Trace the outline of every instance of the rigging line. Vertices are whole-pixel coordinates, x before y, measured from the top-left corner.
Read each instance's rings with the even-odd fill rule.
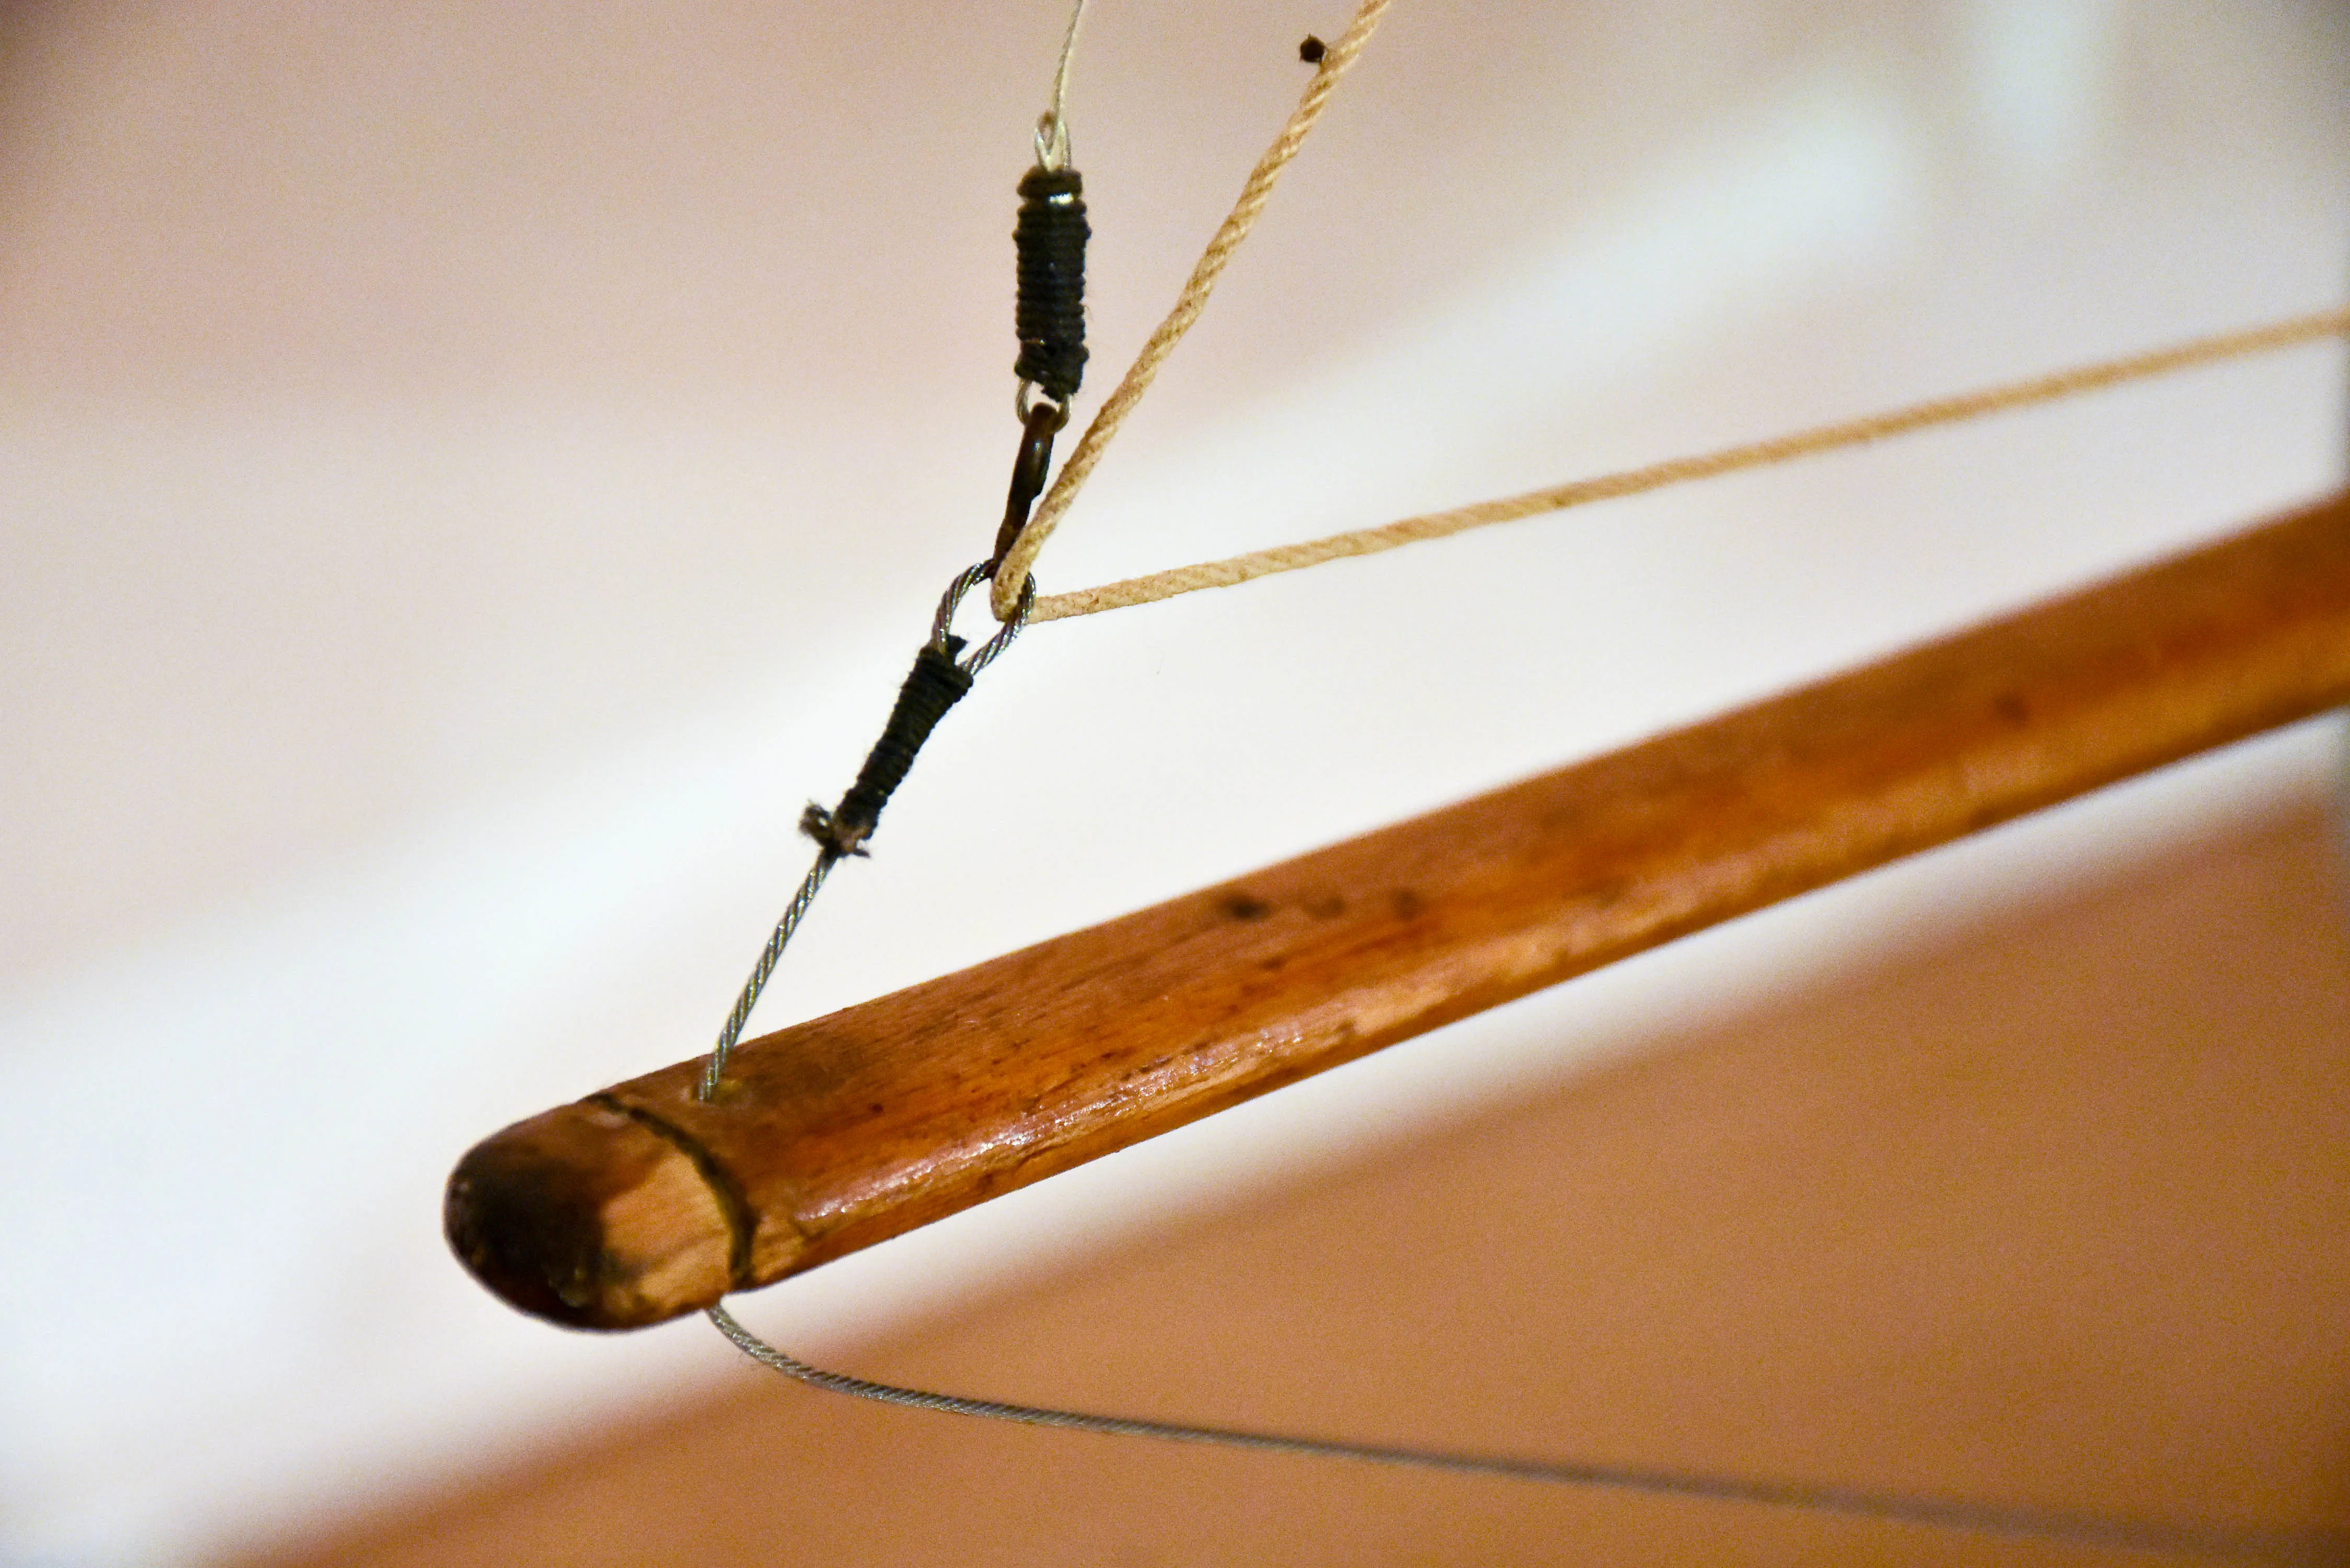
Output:
[[[1034,594],[1024,592],[1012,618],[972,653],[962,654],[965,640],[951,634],[952,618],[962,598],[994,569],[983,562],[965,569],[950,584],[934,615],[931,631],[901,690],[883,732],[840,805],[828,811],[812,801],[800,818],[800,832],[816,841],[819,851],[793,899],[775,926],[723,1023],[694,1090],[695,1099],[706,1103],[717,1098],[728,1061],[780,958],[833,868],[844,859],[861,856],[881,813],[936,723],[1024,628]]]
[[[2338,308],[2280,321],[1762,440],[1315,539],[1162,571],[1082,590],[1038,597],[1028,617],[1031,624],[1106,612],[1451,535],[1481,527],[1852,447],[1906,432],[1952,424],[2203,366],[2350,334],[2350,308]]]
[[[1364,0],[1346,32],[1319,56],[1315,78],[1288,122],[1258,163],[1179,296],[1011,546],[958,577],[942,600],[925,650],[961,676],[954,691],[928,705],[913,701],[925,672],[920,659],[857,785],[834,814],[812,805],[801,826],[820,842],[819,855],[755,965],[695,1089],[698,1099],[715,1097],[729,1054],[777,959],[833,866],[859,848],[880,806],[932,723],[1026,622],[1090,613],[1356,555],[1590,501],[1771,462],[2350,329],[2350,310],[2231,335],[1770,441],[1289,547],[1037,601],[1029,567],[1110,440],[1199,315],[1222,270],[1262,212],[1273,187],[1393,0]],[[899,1386],[817,1369],[771,1345],[714,1304],[707,1316],[738,1349],[773,1370],[818,1388],[894,1405],[1038,1426],[1692,1498],[1814,1510],[1979,1532],[2164,1552],[2182,1551],[2294,1561],[2330,1560],[2344,1543],[2330,1534],[2194,1526],[1896,1494],[1850,1487],[1752,1480],[1659,1469],[1544,1461],[1177,1424],[985,1400]],[[1070,155],[1064,106],[1086,0],[1076,0],[1056,71],[1051,108],[1036,127],[1039,165],[1060,170]],[[983,577],[993,578],[992,601],[1003,628],[958,670],[949,628],[956,602]],[[862,816],[850,808],[896,736],[903,757]]]
[[[729,1058],[738,1044],[748,1019],[785,949],[827,877],[842,857],[830,845],[822,846],[795,896],[771,934],[720,1031],[695,1089],[695,1098],[707,1103],[716,1097]]]
[[[991,605],[999,621],[1010,619],[1037,556],[1113,438],[1177,345],[1198,318],[1221,274],[1260,215],[1279,177],[1321,115],[1338,81],[1360,54],[1393,0],[1364,0],[1345,32],[1326,49],[1294,113],[1250,173],[1236,202],[1202,254],[1170,311],[1148,339],[1115,391],[1107,399],[1003,559],[992,587]]]
[[[1906,1496],[1854,1487],[1752,1480],[1646,1467],[1550,1461],[1350,1442],[1109,1416],[965,1397],[899,1386],[816,1368],[775,1348],[740,1324],[722,1305],[705,1309],[712,1324],[743,1352],[775,1371],[816,1388],[896,1406],[1113,1436],[1138,1436],[1274,1453],[1346,1459],[1509,1479],[1832,1512],[1983,1533],[2162,1553],[2187,1552],[2239,1558],[2313,1563],[2330,1560],[2345,1542],[2325,1533],[2183,1525],[2080,1512]]]
[[[1071,151],[1066,106],[1079,31],[1089,0],[1075,0],[1059,55],[1048,109],[1037,122],[1035,148],[1040,166],[1049,171],[1058,171],[1068,162]]]
[[[905,1407],[1115,1436],[1137,1436],[1265,1452],[1339,1459],[1648,1494],[1800,1509],[1981,1533],[2162,1553],[2184,1552],[2276,1562],[2339,1562],[2350,1541],[2338,1533],[2203,1526],[1896,1493],[1837,1485],[1759,1480],[1644,1467],[1542,1460],[1164,1422],[987,1400],[886,1384],[816,1368],[765,1342],[716,1304],[707,1317],[739,1350],[774,1371],[820,1389]],[[1063,618],[1158,599],[1595,501],[1754,467],[2349,332],[2350,307],[2282,321],[1759,441],[1353,533],[1039,600],[1031,578],[988,562],[969,569],[950,587],[934,621],[933,643],[952,657],[947,631],[956,602],[984,576],[1022,584],[1014,617],[967,665],[965,684],[1028,620]],[[779,954],[833,864],[847,852],[816,832],[825,847],[758,961],[697,1087],[697,1098],[714,1096],[727,1057]],[[827,826],[819,808],[810,808],[817,830]]]

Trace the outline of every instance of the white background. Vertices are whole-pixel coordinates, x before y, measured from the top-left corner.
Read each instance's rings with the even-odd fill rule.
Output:
[[[806,857],[792,821],[854,774],[944,582],[990,542],[1012,450],[1009,223],[1063,17],[1057,5],[213,4],[26,6],[0,24],[0,1563],[158,1563],[380,1499],[708,1378],[733,1353],[693,1322],[618,1341],[568,1336],[513,1314],[470,1284],[438,1241],[439,1183],[469,1142],[541,1107],[702,1050]],[[2350,33],[2324,0],[1562,5],[1401,0],[1223,287],[1039,567],[1048,591],[1372,523],[2341,302],[2350,270]],[[2233,526],[2339,483],[2345,362],[2326,348],[1026,636],[947,722],[863,862],[829,888],[758,1023],[773,1028],[1646,733]],[[1507,1008],[769,1293],[745,1312],[798,1349],[825,1353],[1149,1221],[1570,1070],[1576,1059],[2287,788],[2329,764],[2330,731],[2308,725]],[[1157,316],[1306,78],[1295,43],[1344,26],[1340,4],[1096,0],[1071,109],[1095,225],[1087,413]]]

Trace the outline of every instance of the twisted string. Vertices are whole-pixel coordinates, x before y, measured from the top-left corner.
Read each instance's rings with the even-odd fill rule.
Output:
[[[1312,59],[1318,68],[1297,109],[1259,163],[1179,296],[1009,549],[958,578],[941,606],[933,640],[952,660],[945,629],[957,598],[988,575],[1002,630],[960,668],[962,688],[1028,622],[1098,613],[1571,507],[1748,469],[2349,332],[2350,309],[2325,312],[1721,450],[1341,535],[1038,599],[1029,569],[1108,443],[1191,325],[1342,76],[1360,53],[1392,0],[1364,0],[1347,31]],[[1520,1459],[1172,1423],[981,1399],[895,1386],[816,1368],[766,1343],[717,1305],[708,1317],[740,1351],[776,1372],[819,1389],[900,1407],[1049,1428],[1666,1495],[1810,1510],[1991,1534],[2158,1553],[2189,1552],[2282,1563],[2337,1562],[2350,1552],[2350,1538],[2328,1532],[2282,1532],[2190,1525],[1880,1492],[1860,1488],[1734,1478],[1659,1469]],[[819,833],[821,850],[729,1016],[696,1092],[712,1097],[745,1022],[785,945],[834,865],[852,849]],[[1039,162],[1058,171],[1068,158],[1063,99],[1085,0],[1078,0],[1065,44],[1052,109],[1038,128]],[[928,715],[932,724],[960,689]]]
[[[1531,516],[1779,463],[1931,427],[1949,425],[2204,366],[2350,334],[2350,308],[2336,308],[2179,344],[1751,442],[1313,540],[1253,552],[1036,599],[1029,619],[1039,622],[1100,613],[1398,547]]]
[[[990,603],[999,620],[1009,619],[1037,556],[1117,432],[1177,345],[1198,318],[1224,268],[1258,218],[1282,172],[1322,114],[1332,92],[1363,49],[1393,0],[1364,0],[1345,33],[1326,50],[1295,112],[1251,172],[1237,201],[1194,267],[1173,307],[1149,338],[1119,384],[1100,409],[1008,554],[995,577]]]

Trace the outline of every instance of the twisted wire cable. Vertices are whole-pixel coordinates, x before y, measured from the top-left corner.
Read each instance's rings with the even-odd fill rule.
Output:
[[[728,1061],[756,1003],[785,950],[826,879],[841,857],[828,844],[820,850],[795,896],[775,926],[721,1030],[695,1091],[696,1098],[706,1103],[715,1096]]]
[[[955,658],[962,644],[950,630],[960,600],[995,569],[982,562],[959,574],[942,596],[933,619],[931,638],[918,655],[916,668],[857,783],[834,812],[811,804],[801,818],[800,830],[819,843],[818,855],[770,936],[724,1023],[695,1088],[696,1099],[707,1103],[716,1096],[727,1064],[752,1012],[785,950],[833,867],[845,858],[859,853],[881,810],[938,719],[980,673],[1005,650],[1026,624],[1035,598],[1033,581],[1022,586],[1014,615],[967,657]],[[925,683],[925,661],[944,660],[947,674],[960,684],[922,703],[909,700]],[[892,765],[878,768],[876,759],[888,756]]]
[[[1980,1533],[2158,1553],[2196,1552],[2235,1559],[2298,1563],[2337,1561],[2347,1542],[2335,1535],[2176,1524],[2095,1514],[1898,1494],[1862,1488],[1745,1479],[1650,1467],[1544,1460],[1409,1447],[1370,1444],[1113,1416],[969,1397],[897,1386],[817,1368],[775,1347],[747,1329],[721,1305],[705,1309],[712,1323],[744,1354],[777,1373],[821,1390],[903,1407],[1108,1436],[1142,1437],[1270,1453],[1346,1459],[1514,1480],[1824,1511]]]
[[[1280,176],[1322,114],[1333,91],[1365,47],[1393,0],[1364,0],[1346,31],[1326,50],[1298,106],[1245,181],[1240,196],[1202,254],[1172,307],[1149,337],[1115,390],[1107,399],[1004,558],[1004,569],[996,576],[990,602],[1000,621],[1010,618],[1036,556],[1116,433],[1205,306],[1222,272],[1258,219]]]

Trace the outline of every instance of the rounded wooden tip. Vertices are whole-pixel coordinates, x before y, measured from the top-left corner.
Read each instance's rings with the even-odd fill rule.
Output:
[[[564,1326],[617,1331],[649,1325],[716,1302],[736,1282],[738,1246],[727,1207],[684,1147],[615,1105],[590,1100],[567,1106],[508,1127],[469,1150],[449,1179],[444,1200],[444,1230],[452,1250],[484,1286],[515,1308]]]
[[[1739,711],[744,1044],[718,1096],[696,1097],[703,1061],[682,1062],[507,1130],[470,1153],[450,1185],[447,1227],[455,1250],[491,1289],[523,1310],[575,1327],[621,1328],[660,1322],[854,1251],[1277,1086],[1715,922],[2193,753],[2350,701],[2350,493],[2268,526]]]

